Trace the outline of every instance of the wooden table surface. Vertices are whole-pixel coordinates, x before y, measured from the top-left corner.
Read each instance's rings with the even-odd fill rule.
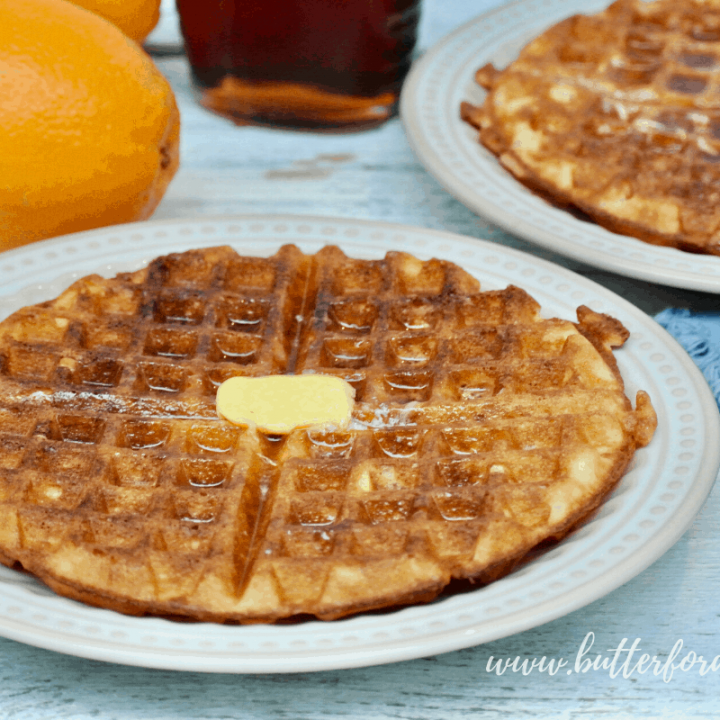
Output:
[[[75,658],[0,639],[0,718],[144,719],[191,718],[325,719],[352,716],[369,719],[430,720],[437,718],[706,718],[716,717],[720,672],[676,671],[668,682],[650,672],[626,678],[601,669],[578,675],[508,672],[499,675],[487,671],[489,658],[564,658],[573,663],[586,634],[595,633],[594,651],[611,656],[610,649],[639,638],[640,651],[665,658],[681,640],[684,655],[691,650],[709,660],[720,654],[720,493],[715,489],[688,533],[663,557],[628,584],[586,607],[548,624],[490,644],[424,659],[371,668],[292,675],[237,676],[184,673],[134,668]],[[653,314],[667,307],[717,310],[718,296],[678,290],[620,277],[541,250],[490,225],[449,196],[414,158],[397,119],[376,130],[352,135],[317,135],[238,127],[201,109],[193,100],[184,56],[166,54],[155,58],[176,91],[183,122],[181,167],[154,219],[240,213],[292,213],[386,220],[451,231],[519,248],[587,275]],[[425,0],[419,50],[425,50],[458,25],[498,3],[492,0]],[[165,18],[161,45],[174,33],[174,20]]]

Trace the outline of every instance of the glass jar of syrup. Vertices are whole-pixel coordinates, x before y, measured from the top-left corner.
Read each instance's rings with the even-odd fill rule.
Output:
[[[416,37],[420,0],[176,0],[196,92],[202,105],[239,123],[314,130],[346,130],[363,129],[380,124],[396,113],[400,89],[409,68]]]

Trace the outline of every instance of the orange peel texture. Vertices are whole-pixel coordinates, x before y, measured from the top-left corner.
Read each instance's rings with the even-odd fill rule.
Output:
[[[179,164],[179,115],[172,89],[149,57],[132,41],[108,21],[65,0],[0,0],[0,217],[0,250],[71,232],[149,218],[160,201]]]
[[[105,18],[122,30],[126,35],[141,44],[158,23],[160,16],[160,6],[161,0],[72,0],[73,3],[89,10]]]

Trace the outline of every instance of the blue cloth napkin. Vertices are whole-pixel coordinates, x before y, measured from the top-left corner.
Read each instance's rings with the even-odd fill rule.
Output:
[[[660,313],[655,318],[684,348],[692,358],[703,373],[709,384],[714,395],[720,407],[720,313],[694,313],[686,309],[667,309]]]

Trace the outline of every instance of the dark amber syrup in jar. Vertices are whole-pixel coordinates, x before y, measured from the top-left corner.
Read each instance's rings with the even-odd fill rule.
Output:
[[[410,65],[419,15],[419,0],[176,0],[196,90],[203,105],[238,122],[310,129],[358,129],[379,124],[395,113],[401,85]]]

